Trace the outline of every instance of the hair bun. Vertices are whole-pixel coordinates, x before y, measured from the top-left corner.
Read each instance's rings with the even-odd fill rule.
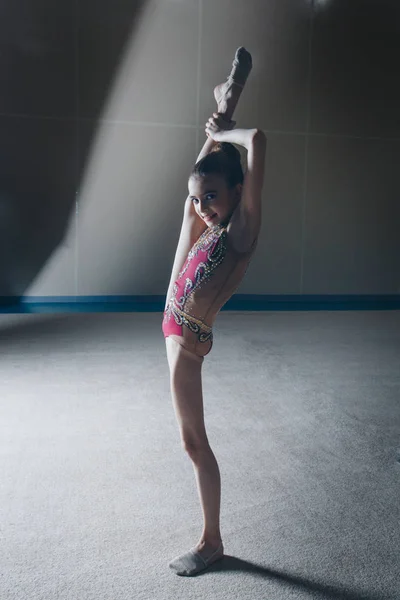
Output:
[[[238,184],[243,184],[244,176],[241,161],[241,156],[240,151],[236,148],[234,144],[227,142],[216,142],[208,153],[199,160],[194,166],[189,177],[206,177],[212,175],[220,176],[224,178],[229,189],[233,188]]]
[[[241,156],[239,151],[232,143],[226,142],[217,142],[213,148],[211,152],[220,152],[227,156],[230,160],[237,161],[241,162]]]

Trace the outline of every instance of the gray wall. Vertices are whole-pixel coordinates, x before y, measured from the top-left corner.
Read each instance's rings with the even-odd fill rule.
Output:
[[[237,293],[272,294],[400,294],[400,215],[398,166],[400,155],[400,35],[399,0],[153,0],[138,2],[130,0],[56,0],[17,0],[0,9],[1,64],[0,123],[0,295],[56,296],[166,294],[181,224],[188,174],[205,139],[204,124],[215,109],[212,88],[227,77],[236,48],[242,44],[252,53],[254,66],[234,117],[239,127],[259,127],[268,137],[262,227],[257,252]]]

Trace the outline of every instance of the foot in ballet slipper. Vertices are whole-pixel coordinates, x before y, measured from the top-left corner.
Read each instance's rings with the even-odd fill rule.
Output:
[[[249,74],[252,68],[252,58],[250,53],[243,47],[239,47],[236,52],[234,60],[232,64],[232,69],[230,74],[228,78],[228,82],[232,82],[236,83],[242,87],[244,87]]]
[[[224,555],[224,551],[222,541],[217,549],[209,556],[203,556],[201,552],[198,551],[196,547],[191,549],[189,552],[176,558],[170,562],[169,566],[177,575],[184,576],[192,576],[203,571],[215,562],[222,559]]]
[[[216,86],[214,90],[214,96],[218,106],[218,111],[223,113],[227,111],[233,112],[240,95],[252,68],[252,58],[250,53],[243,47],[239,47],[236,52],[234,60],[232,64],[232,69],[228,77],[227,81]]]

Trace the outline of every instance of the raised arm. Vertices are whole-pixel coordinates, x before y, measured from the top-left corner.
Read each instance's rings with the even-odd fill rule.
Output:
[[[230,122],[252,66],[251,54],[241,47],[236,52],[231,71],[227,81],[216,86],[214,90],[214,97],[217,103],[218,112],[225,121]],[[188,197],[185,202],[183,220],[169,286],[166,298],[166,309],[172,292],[174,283],[177,278],[189,251],[193,244],[207,227],[203,220],[199,217],[195,210],[191,200]],[[210,152],[216,143],[212,138],[208,137],[205,142],[197,158],[196,163]]]
[[[210,153],[212,149],[217,142],[212,139],[211,137],[207,137],[207,139],[200,153],[197,158],[196,163],[200,161],[203,157]],[[218,123],[222,126],[224,130],[228,131],[232,129],[236,123],[235,121],[227,121],[222,113],[215,113],[213,114],[218,114]]]
[[[245,175],[241,198],[240,207],[244,221],[247,225],[248,232],[253,241],[258,235],[261,227],[262,209],[262,191],[264,180],[265,163],[267,139],[265,135],[262,131],[257,129],[248,148],[247,161],[247,169]]]
[[[244,146],[247,150],[247,168],[244,179],[242,191],[241,200],[233,214],[228,229],[231,233],[237,249],[241,251],[247,251],[252,245],[260,230],[262,214],[262,191],[264,179],[266,148],[267,139],[264,133],[258,129],[234,129],[230,131],[221,130],[218,126],[217,121],[213,116],[207,123],[205,131],[217,141],[224,141]]]
[[[205,156],[211,152],[213,147],[215,146],[217,142],[216,142],[211,138],[207,138],[206,142],[204,143],[203,147],[198,156],[196,160],[196,164],[198,162]]]

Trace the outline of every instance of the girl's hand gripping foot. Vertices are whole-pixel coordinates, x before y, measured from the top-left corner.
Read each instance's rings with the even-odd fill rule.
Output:
[[[223,141],[223,132],[226,131],[231,130],[236,126],[236,121],[229,121],[225,120],[223,116],[219,113],[213,113],[213,117],[210,117],[206,124],[205,131],[207,136],[211,138],[216,142]]]

